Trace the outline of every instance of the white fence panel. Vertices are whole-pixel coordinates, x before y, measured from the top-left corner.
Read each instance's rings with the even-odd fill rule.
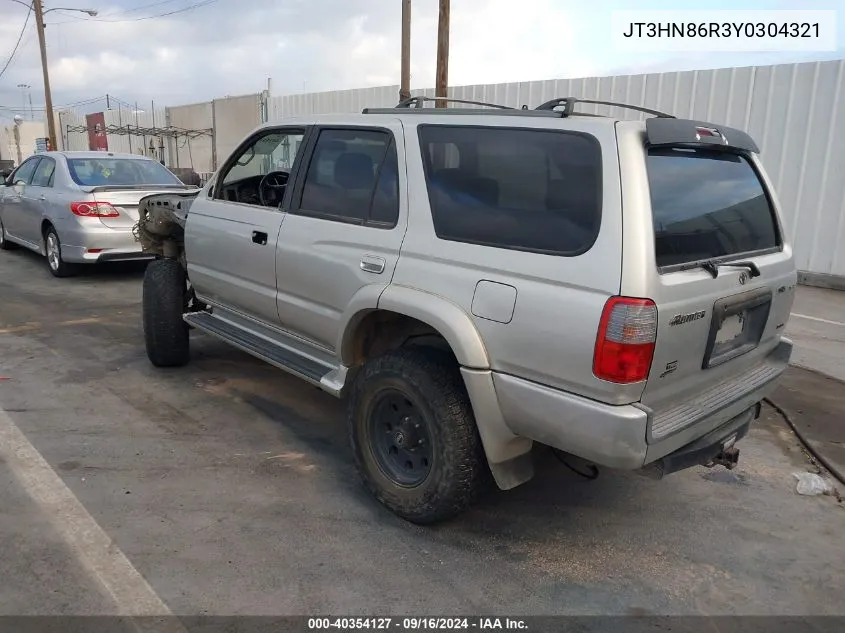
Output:
[[[668,73],[583,78],[450,87],[449,97],[495,103],[515,107],[534,107],[548,100],[565,96],[633,104],[669,112],[677,116],[699,119],[747,130],[761,147],[761,158],[775,185],[783,210],[787,232],[793,243],[798,269],[815,274],[845,276],[845,177],[845,153],[838,142],[845,134],[845,95],[842,88],[845,60]],[[398,85],[375,88],[284,96],[271,98],[271,119],[294,115],[359,112],[365,107],[391,107],[398,102]],[[643,119],[646,115],[617,107],[583,104],[580,111],[628,119]],[[413,90],[412,95],[434,96],[434,88]]]

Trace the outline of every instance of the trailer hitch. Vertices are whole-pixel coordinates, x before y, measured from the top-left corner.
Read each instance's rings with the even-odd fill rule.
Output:
[[[704,464],[705,467],[711,468],[717,466],[723,466],[729,470],[733,470],[737,465],[739,457],[739,449],[734,446],[724,449],[711,460]]]

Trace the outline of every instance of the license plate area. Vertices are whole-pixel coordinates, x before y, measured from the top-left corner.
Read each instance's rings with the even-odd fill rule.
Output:
[[[755,349],[759,344],[766,326],[771,306],[771,290],[764,288],[717,300],[714,304],[707,345],[702,365],[703,370],[718,366]]]

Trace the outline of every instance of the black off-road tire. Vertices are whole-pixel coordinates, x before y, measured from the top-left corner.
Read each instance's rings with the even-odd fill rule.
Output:
[[[186,365],[189,360],[189,329],[183,318],[187,285],[185,272],[180,263],[172,259],[158,259],[149,263],[144,274],[142,307],[144,335],[147,355],[152,364],[157,367],[174,367]]]
[[[8,241],[6,237],[5,230],[3,224],[2,219],[0,219],[0,250],[13,250],[17,248],[17,244]]]
[[[449,354],[432,348],[407,347],[389,352],[366,363],[355,379],[348,407],[348,429],[356,466],[365,485],[380,503],[405,520],[418,524],[431,524],[454,517],[466,509],[483,487],[486,463],[470,402],[457,363]],[[414,405],[427,429],[431,444],[431,461],[430,470],[423,481],[413,487],[401,485],[380,466],[369,417],[373,414],[378,398],[388,390],[398,391]]]

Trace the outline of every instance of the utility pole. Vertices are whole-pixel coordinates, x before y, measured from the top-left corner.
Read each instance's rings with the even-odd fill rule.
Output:
[[[49,79],[45,37],[44,26],[43,9],[41,0],[33,0],[33,9],[35,14],[37,31],[39,40],[44,84],[46,113],[48,128],[48,134],[49,148],[53,150],[57,149],[55,125],[50,84]]]
[[[411,0],[402,0],[402,16],[401,39],[401,74],[399,98],[402,101],[410,98],[410,62],[411,48],[410,44],[411,34]]]
[[[448,77],[449,40],[450,4],[450,0],[440,0],[439,7],[436,76],[435,97],[447,97]],[[436,101],[435,107],[446,107],[445,101]]]

